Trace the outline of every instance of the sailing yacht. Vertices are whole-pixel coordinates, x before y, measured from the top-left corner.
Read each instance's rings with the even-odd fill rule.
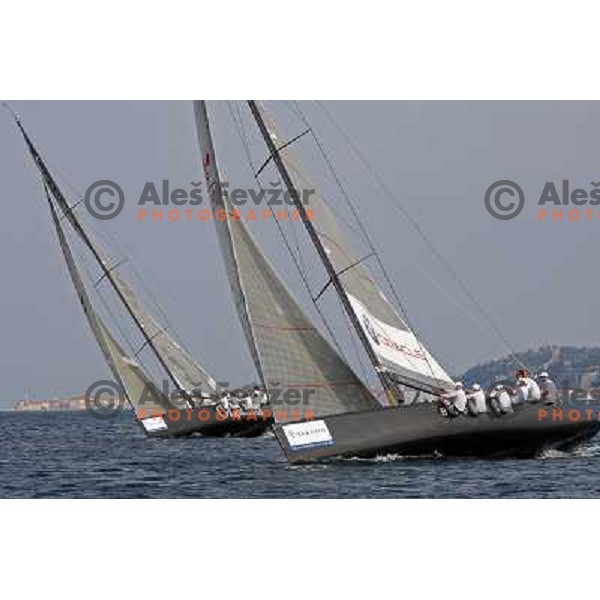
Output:
[[[195,434],[207,436],[233,436],[250,437],[261,435],[271,425],[270,417],[263,417],[261,406],[251,407],[246,406],[246,410],[225,408],[220,405],[219,398],[221,391],[216,381],[173,339],[167,328],[163,327],[145,310],[131,287],[119,272],[118,265],[109,260],[84,225],[78,213],[77,205],[71,206],[62,192],[23,126],[19,118],[15,116],[16,122],[36,166],[41,174],[52,220],[68,271],[87,320],[124,398],[129,402],[143,431],[150,437],[177,437]],[[128,355],[111,332],[92,304],[63,225],[63,219],[68,223],[87,249],[100,269],[101,279],[107,281],[143,338],[144,344],[134,356]],[[137,360],[137,354],[146,347],[149,348],[175,388],[175,393],[169,395],[153,383]]]
[[[517,407],[513,413],[500,416],[490,413],[472,417],[449,418],[440,413],[436,399],[453,384],[450,378],[401,317],[370,274],[363,260],[354,256],[337,226],[335,215],[321,196],[310,196],[311,219],[298,190],[314,189],[294,157],[293,143],[303,135],[286,140],[263,105],[249,100],[248,106],[267,151],[265,164],[274,166],[297,211],[328,279],[316,301],[327,288],[334,291],[383,391],[385,400],[380,400],[311,321],[268,260],[242,219],[215,220],[234,299],[252,357],[270,398],[283,398],[274,410],[274,432],[288,460],[295,463],[333,456],[367,457],[392,453],[416,455],[441,453],[446,456],[530,456],[547,447],[566,449],[595,435],[600,428],[599,421],[573,421],[542,418],[540,409],[530,404]],[[213,208],[233,212],[232,205],[222,187],[206,103],[196,100],[194,104],[199,144]],[[301,407],[291,391],[308,390]]]

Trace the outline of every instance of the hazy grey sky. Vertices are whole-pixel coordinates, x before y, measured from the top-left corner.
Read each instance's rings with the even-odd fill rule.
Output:
[[[599,102],[335,102],[327,105],[397,194],[421,226],[499,324],[514,347],[520,350],[546,343],[594,345],[598,342],[596,265],[600,224],[597,208],[593,222],[537,222],[536,202],[546,181],[570,180],[572,186],[591,190],[591,181],[600,181],[597,144],[600,123]],[[130,260],[142,269],[173,323],[198,360],[218,378],[238,383],[255,377],[231,301],[212,223],[138,222],[136,204],[144,182],[170,179],[173,187],[186,187],[200,175],[191,102],[12,102],[48,163],[81,192],[99,178],[118,181],[129,200],[118,219],[97,224],[128,247]],[[0,329],[2,336],[0,375],[3,385],[0,407],[9,407],[29,390],[34,397],[77,394],[109,373],[88,328],[63,265],[37,175],[7,111],[0,112],[0,136],[3,212],[0,222],[0,266],[3,276],[0,298]],[[368,173],[357,162],[314,104],[302,104],[345,181],[409,312],[411,321],[440,363],[453,373],[507,352],[472,307],[426,249],[410,226],[391,208]],[[210,103],[219,153],[229,180],[248,187],[251,182],[244,154],[224,103]],[[519,182],[528,200],[521,216],[509,222],[496,221],[485,211],[483,199],[488,185],[503,178]],[[307,138],[297,148],[315,176],[315,182],[333,195],[335,189]],[[283,248],[265,228],[261,238],[270,256],[285,269]],[[289,135],[302,131],[281,105],[281,119]],[[254,140],[255,161],[260,163],[261,146]],[[324,280],[314,263],[313,281]],[[249,132],[250,124],[245,106],[240,105]],[[344,205],[334,198],[338,211]]]

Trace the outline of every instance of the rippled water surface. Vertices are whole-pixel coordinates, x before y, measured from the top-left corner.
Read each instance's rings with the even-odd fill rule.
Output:
[[[147,440],[128,413],[111,422],[98,421],[85,413],[5,413],[0,413],[0,497],[83,498],[214,498],[218,497],[241,498],[291,497],[296,498],[455,498],[488,498],[509,497],[538,498],[571,497],[577,498],[600,497],[600,437],[572,453],[549,452],[534,460],[454,460],[438,458],[383,457],[372,460],[338,460],[299,466],[288,465],[273,436],[249,440],[197,438],[174,440]]]

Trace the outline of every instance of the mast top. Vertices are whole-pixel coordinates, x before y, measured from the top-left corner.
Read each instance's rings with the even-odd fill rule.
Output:
[[[21,123],[21,119],[19,114],[15,112],[12,108],[6,101],[2,102],[2,106],[8,110],[11,114],[16,122],[20,125]]]

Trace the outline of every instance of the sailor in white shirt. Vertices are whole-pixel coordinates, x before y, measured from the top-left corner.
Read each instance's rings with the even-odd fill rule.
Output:
[[[472,386],[471,391],[467,396],[467,401],[471,414],[481,414],[487,412],[487,407],[486,403],[485,394],[480,385],[476,383]]]
[[[244,410],[249,411],[253,408],[253,401],[252,397],[248,394],[246,394],[240,402],[240,404]]]
[[[441,397],[445,405],[453,412],[456,412],[460,414],[466,413],[467,403],[467,398],[463,388],[463,384],[460,382],[456,382],[454,390],[445,392]],[[453,407],[454,411],[452,411]]]
[[[510,396],[502,384],[499,384],[495,386],[494,390],[490,396],[495,407],[496,412],[501,413],[509,413],[513,412],[512,402]]]
[[[535,380],[529,377],[529,372],[527,368],[524,368],[517,370],[516,375],[517,380],[519,383],[521,379],[525,381],[527,386],[527,392],[526,401],[531,402],[539,402],[541,398],[541,392],[539,386]]]
[[[528,401],[529,395],[529,388],[525,379],[521,377],[518,380],[516,389],[513,393],[512,401],[514,406],[518,405],[523,404]]]
[[[266,404],[268,399],[267,394],[263,391],[257,386],[255,386],[252,396],[253,402],[256,405],[262,406],[262,405]]]
[[[529,402],[539,402],[541,398],[541,392],[538,383],[533,379],[529,377],[529,372],[525,369],[525,375],[524,379],[527,385],[528,391],[528,398],[527,398]]]
[[[225,411],[229,412],[230,406],[230,396],[229,392],[225,391],[226,392],[223,392],[221,397],[219,401],[219,406],[223,408]]]

